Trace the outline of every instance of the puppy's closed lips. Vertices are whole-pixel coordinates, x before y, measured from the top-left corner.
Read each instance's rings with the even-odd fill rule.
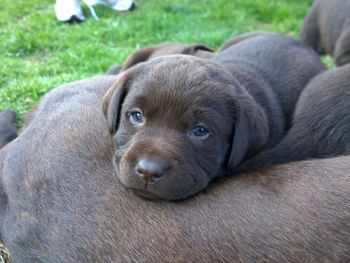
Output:
[[[136,195],[140,195],[139,196],[149,200],[158,200],[161,199],[157,196],[151,193],[146,190],[134,189],[131,188],[131,189]]]

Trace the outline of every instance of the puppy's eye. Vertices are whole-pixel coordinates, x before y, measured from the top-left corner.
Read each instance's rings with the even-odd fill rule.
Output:
[[[133,125],[138,125],[143,124],[144,120],[143,114],[139,111],[133,111],[129,113],[129,117],[130,121]]]
[[[197,125],[193,130],[192,132],[193,136],[197,137],[198,139],[203,140],[207,139],[209,137],[210,133],[205,127],[201,125]]]

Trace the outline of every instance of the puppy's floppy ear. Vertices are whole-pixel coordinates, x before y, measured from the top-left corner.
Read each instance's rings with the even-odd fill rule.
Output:
[[[130,55],[127,59],[122,68],[123,71],[137,64],[145,61],[149,59],[149,58],[158,47],[157,45],[153,46],[152,46],[139,49]]]
[[[201,50],[204,51],[214,52],[214,51],[205,45],[203,44],[196,44],[194,45],[190,45],[184,49],[183,54],[185,54],[194,55],[196,52]]]
[[[102,100],[102,109],[103,113],[106,118],[108,127],[110,134],[114,135],[119,125],[120,117],[120,113],[123,102],[128,92],[131,83],[134,70],[128,70],[119,74],[119,78],[117,80],[105,94]]]
[[[228,168],[231,170],[235,168],[243,161],[247,158],[258,152],[265,144],[268,140],[269,132],[268,122],[264,111],[261,106],[254,101],[248,93],[243,96],[239,96],[235,102],[236,108],[236,120],[233,141],[230,155],[228,164]]]

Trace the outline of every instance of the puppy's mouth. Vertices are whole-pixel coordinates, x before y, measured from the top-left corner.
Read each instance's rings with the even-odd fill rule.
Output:
[[[131,188],[132,192],[141,197],[149,200],[159,200],[161,199],[157,196],[147,191],[138,189],[132,189]]]

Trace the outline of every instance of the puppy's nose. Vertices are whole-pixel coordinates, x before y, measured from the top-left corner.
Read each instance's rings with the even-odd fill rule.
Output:
[[[141,180],[147,183],[153,183],[161,178],[164,174],[168,168],[162,164],[148,159],[142,159],[138,161],[138,162],[135,169],[137,174]]]

